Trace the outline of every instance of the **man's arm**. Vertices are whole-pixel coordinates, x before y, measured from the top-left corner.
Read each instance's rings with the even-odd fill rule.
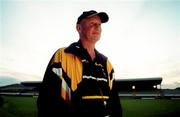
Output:
[[[114,79],[113,84],[110,96],[110,103],[111,101],[110,106],[110,112],[112,116],[110,117],[122,117],[122,109],[121,105],[120,98],[118,95],[118,90],[117,92],[116,87],[117,87],[115,81]]]
[[[109,107],[111,117],[122,117],[122,109],[120,99],[118,95],[118,92],[116,86],[117,88],[115,80],[114,70],[109,60],[107,60],[107,68],[108,78],[110,90],[110,97],[109,104],[110,102]]]
[[[40,86],[38,99],[37,100],[38,113],[38,117],[54,117],[59,116],[63,117],[63,116],[67,117],[70,112],[69,111],[69,106],[64,100],[61,96],[61,85],[62,81],[58,76],[58,75],[53,72],[53,68],[61,68],[61,64],[60,63],[56,63],[52,64],[53,59],[52,58],[47,68],[42,82]]]

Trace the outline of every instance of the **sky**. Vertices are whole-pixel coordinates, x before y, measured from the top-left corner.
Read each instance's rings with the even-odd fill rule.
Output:
[[[100,41],[97,42],[96,47],[97,50],[109,58],[115,70],[115,74],[117,79],[162,77],[162,88],[173,88],[180,87],[180,0],[88,0],[11,0],[0,0],[0,78],[0,84],[21,81],[41,81],[48,63],[53,54],[58,48],[67,46],[73,42],[78,41],[79,37],[76,28],[76,22],[79,15],[84,11],[93,10],[106,12],[109,16],[109,22],[102,24],[102,32]]]

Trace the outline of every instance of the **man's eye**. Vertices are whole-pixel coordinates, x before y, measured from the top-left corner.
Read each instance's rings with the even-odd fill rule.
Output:
[[[90,26],[101,26],[101,24],[99,24],[91,23]]]
[[[91,23],[90,26],[94,26],[94,23]]]

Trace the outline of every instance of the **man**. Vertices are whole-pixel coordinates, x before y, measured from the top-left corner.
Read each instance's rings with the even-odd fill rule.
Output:
[[[107,57],[97,51],[95,47],[96,42],[100,39],[101,33],[101,23],[106,23],[109,19],[108,15],[104,12],[97,12],[93,10],[82,12],[82,14],[78,17],[76,28],[79,34],[79,38],[78,42],[72,43],[69,47],[63,48],[58,49],[53,56],[50,61],[47,67],[40,89],[39,96],[37,101],[38,109],[38,117],[70,117],[74,116],[79,117],[121,117],[122,113],[121,106],[117,92],[115,88],[114,73],[113,67]]]

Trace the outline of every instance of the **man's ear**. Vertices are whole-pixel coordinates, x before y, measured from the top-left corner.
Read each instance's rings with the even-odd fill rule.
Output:
[[[76,25],[76,29],[79,33],[81,31],[81,27],[80,24],[78,24]]]

